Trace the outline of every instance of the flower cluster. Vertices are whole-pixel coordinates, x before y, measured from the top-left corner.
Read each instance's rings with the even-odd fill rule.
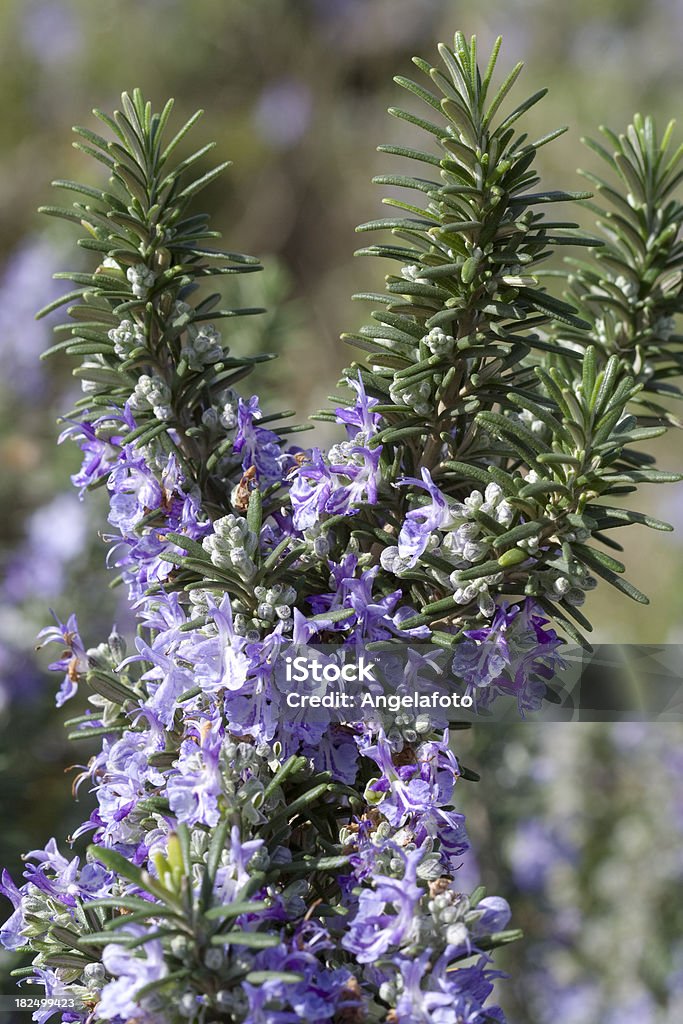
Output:
[[[360,715],[351,705],[292,715],[282,663],[303,646],[324,645],[323,659],[388,646],[393,653],[390,686],[400,691],[436,674],[441,687],[475,695],[482,707],[512,696],[523,713],[538,707],[561,662],[551,616],[568,632],[584,621],[574,598],[598,574],[612,580],[620,563],[585,542],[600,539],[624,511],[591,503],[629,479],[630,443],[641,437],[624,409],[638,389],[616,357],[600,364],[595,348],[584,359],[582,388],[561,383],[555,366],[540,370],[535,392],[527,355],[554,347],[536,333],[555,316],[579,329],[587,324],[537,287],[532,266],[547,254],[549,226],[533,207],[559,196],[530,191],[537,181],[528,168],[536,149],[493,118],[513,79],[485,106],[495,54],[483,85],[474,47],[459,35],[433,77],[446,96],[442,103],[413,82],[409,87],[448,118],[439,138],[445,157],[424,157],[441,168],[442,182],[386,179],[428,193],[427,210],[387,224],[413,247],[375,247],[405,265],[387,281],[386,306],[355,340],[371,354],[344,374],[345,395],[323,417],[344,426],[347,437],[325,451],[286,445],[287,429],[234,389],[258,360],[231,354],[216,323],[241,311],[215,309],[217,297],[196,294],[201,277],[259,269],[253,258],[207,247],[206,218],[184,215],[189,200],[223,168],[186,183],[193,157],[170,170],[168,160],[184,131],[160,147],[171,106],[154,115],[139,93],[122,96],[123,110],[103,119],[118,141],[77,129],[110,168],[117,195],[86,189],[93,204],[67,214],[91,228],[88,245],[104,256],[93,275],[82,275],[67,352],[86,357],[77,370],[84,390],[63,436],[78,439],[85,458],[73,481],[82,491],[103,484],[109,492],[110,554],[139,622],[133,654],[116,632],[97,647],[85,648],[74,617],[44,632],[43,641],[62,643],[60,705],[85,687],[89,708],[71,721],[74,736],[102,742],[78,780],[95,794],[96,808],[75,833],[93,840],[83,861],[64,858],[53,843],[33,854],[20,889],[5,875],[2,885],[15,910],[1,933],[6,946],[35,952],[33,980],[79,1000],[65,1021],[277,1024],[300,1021],[478,1024],[504,1017],[489,1001],[496,976],[489,952],[514,937],[505,900],[462,892],[457,880],[468,841],[455,789],[471,775],[452,750],[449,731],[438,715]],[[548,428],[547,437],[527,426],[518,401]],[[446,652],[447,669],[435,667],[434,654]]]

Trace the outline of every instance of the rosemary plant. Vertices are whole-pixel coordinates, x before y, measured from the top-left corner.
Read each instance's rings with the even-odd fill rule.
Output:
[[[598,244],[544,211],[587,196],[539,188],[535,153],[561,132],[531,142],[518,126],[541,92],[504,113],[521,64],[493,91],[498,43],[482,74],[473,41],[458,34],[437,68],[417,59],[428,84],[396,80],[427,106],[429,119],[397,109],[391,111],[431,137],[429,151],[383,146],[388,153],[419,163],[427,177],[391,173],[377,180],[418,193],[416,203],[387,199],[400,215],[361,227],[392,231],[392,241],[363,250],[397,264],[375,304],[371,323],[345,338],[367,354],[344,374],[344,393],[322,417],[343,425],[347,435],[327,452],[286,445],[285,413],[262,414],[258,400],[235,391],[260,359],[229,352],[231,321],[259,310],[221,308],[220,294],[205,294],[203,278],[259,271],[255,258],[215,248],[217,234],[190,203],[224,168],[191,179],[209,146],[174,164],[176,150],[198,117],[165,142],[172,103],[157,114],[136,90],[112,117],[96,111],[109,137],[78,127],[78,146],[107,167],[108,189],[56,181],[78,196],[72,207],[44,210],[82,225],[96,265],[92,272],[63,274],[75,285],[56,348],[78,357],[83,393],[62,436],[78,440],[84,461],[73,482],[83,491],[105,485],[110,493],[111,556],[140,623],[133,653],[115,630],[104,643],[86,649],[74,616],[43,631],[42,641],[61,645],[59,705],[86,688],[89,710],[69,721],[72,738],[101,744],[79,780],[96,794],[97,806],[75,835],[93,839],[84,858],[67,859],[54,840],[26,855],[25,881],[19,890],[5,872],[1,888],[15,908],[0,934],[4,945],[34,957],[23,973],[64,1004],[63,1021],[156,1022],[480,1022],[505,1019],[489,1001],[496,976],[488,952],[515,937],[504,899],[460,892],[457,873],[468,838],[453,799],[456,780],[476,777],[456,759],[439,716],[330,709],[312,717],[291,715],[278,666],[289,651],[316,642],[347,653],[404,641],[392,683],[400,692],[433,668],[433,653],[447,653],[454,684],[484,708],[501,692],[512,694],[523,712],[538,707],[558,666],[563,636],[581,640],[591,624],[579,607],[598,576],[643,602],[612,554],[611,528],[631,523],[668,528],[646,516],[603,503],[645,481],[674,480],[634,446],[666,429],[658,404],[681,360],[671,321],[680,301],[679,205],[669,196],[680,174],[650,123],[636,120],[610,161],[628,186],[627,196],[599,181],[598,190],[616,209],[600,216],[609,238],[591,262],[571,265],[567,298],[556,298],[541,284],[541,268],[556,246]]]

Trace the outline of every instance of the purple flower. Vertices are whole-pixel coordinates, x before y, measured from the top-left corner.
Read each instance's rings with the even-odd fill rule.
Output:
[[[326,463],[319,448],[312,448],[309,461],[302,465],[292,474],[293,480],[290,490],[293,512],[293,522],[296,529],[302,531],[315,525],[325,511],[335,484],[330,468]]]
[[[315,525],[324,513],[354,515],[358,510],[352,506],[362,501],[372,504],[376,503],[380,476],[379,467],[382,447],[369,448],[349,441],[330,450],[328,462],[319,448],[313,448],[309,455],[310,461],[301,464],[293,473],[293,481],[290,491],[293,510],[293,522],[295,529],[302,531]]]
[[[377,446],[371,449],[362,445],[351,445],[347,451],[343,453],[345,461],[331,464],[332,472],[338,477],[347,477],[350,483],[335,487],[325,509],[332,514],[355,514],[357,510],[350,507],[365,500],[369,504],[376,504],[380,477],[379,464],[383,446]]]
[[[187,621],[187,616],[184,608],[181,604],[178,593],[174,591],[169,594],[163,592],[155,595],[153,601],[145,600],[140,603],[138,611],[139,617],[147,629],[153,633],[154,638],[151,645],[153,649],[163,650],[171,643],[183,636],[181,628]]]
[[[71,475],[72,484],[79,488],[79,497],[83,498],[85,491],[100,479],[109,474],[119,454],[119,449],[112,442],[103,440],[98,437],[96,431],[97,424],[92,424],[87,421],[69,425],[60,435],[58,442],[74,438],[83,438],[80,447],[84,456],[80,470],[75,474]]]
[[[25,945],[28,940],[21,935],[24,923],[22,904],[22,894],[15,884],[7,871],[3,870],[0,882],[0,892],[11,901],[14,911],[0,929],[0,941],[5,948],[11,950],[17,949]]]
[[[151,663],[153,667],[143,674],[141,679],[146,682],[151,682],[152,686],[148,688],[150,695],[145,702],[145,706],[159,722],[168,728],[172,726],[178,700],[182,695],[196,686],[195,678],[187,669],[178,664],[174,657],[167,655],[160,650],[158,642],[152,647],[143,640],[139,639],[135,642],[140,654],[125,660],[122,665],[141,660]]]
[[[393,754],[385,733],[381,730],[375,745],[362,748],[363,755],[374,760],[381,772],[379,779],[370,786],[371,791],[385,795],[379,806],[383,814],[394,827],[398,827],[404,823],[408,815],[420,813],[432,802],[432,787],[429,781],[420,777],[418,764],[412,763],[396,766],[393,760]]]
[[[456,781],[461,775],[457,759],[450,748],[448,730],[444,730],[441,739],[427,741],[421,744],[418,750],[418,760],[421,778],[428,780],[437,787],[440,802],[445,805],[451,802]]]
[[[424,627],[417,627],[410,630],[403,630],[400,625],[401,621],[414,615],[414,609],[404,606],[397,610],[398,603],[403,597],[402,590],[397,590],[380,598],[373,596],[373,585],[379,573],[379,567],[375,566],[362,573],[360,578],[348,578],[343,581],[342,589],[343,595],[342,606],[354,608],[357,616],[356,628],[353,635],[370,640],[388,639],[392,636],[410,636],[423,638],[429,635],[429,630]]]
[[[166,790],[171,809],[180,821],[190,825],[201,823],[211,827],[217,826],[219,820],[218,799],[223,789],[219,760],[223,734],[222,726],[207,721],[194,731],[199,741],[190,738],[183,741],[179,757],[175,763],[176,772],[169,777]]]
[[[163,496],[161,485],[138,450],[132,444],[124,446],[117,461],[110,472],[108,486],[111,492],[109,521],[120,530],[124,536],[132,533],[140,520],[149,512],[162,506]]]
[[[301,753],[311,757],[315,766],[318,771],[329,771],[334,779],[351,786],[357,778],[359,753],[355,738],[349,731],[347,726],[331,723],[315,746],[304,745]]]
[[[404,478],[398,483],[411,484],[427,491],[431,499],[429,503],[410,510],[407,514],[398,536],[398,553],[401,559],[406,559],[405,567],[409,568],[415,565],[427,547],[432,532],[446,527],[452,520],[452,514],[446,498],[432,480],[430,472],[427,468],[422,468],[422,481],[415,478]]]
[[[31,883],[66,906],[75,906],[77,899],[93,899],[108,895],[115,876],[98,863],[86,863],[81,870],[80,859],[77,855],[70,861],[59,853],[55,838],[49,841],[44,849],[31,851],[24,856],[27,861],[34,860],[36,864],[29,864],[23,876]]]
[[[109,845],[137,843],[140,838],[139,815],[134,814],[139,801],[150,794],[148,787],[157,787],[164,784],[164,776],[149,764],[148,756],[159,749],[165,741],[156,730],[135,732],[126,732],[114,743],[105,738],[101,752],[92,759],[89,768],[89,774],[96,783],[93,788],[97,795],[98,807],[91,815],[89,821],[80,827],[75,836],[92,829],[96,830],[96,841]],[[146,718],[152,713],[147,711]]]
[[[496,682],[510,663],[510,653],[507,634],[511,624],[518,612],[518,607],[509,608],[504,605],[496,609],[490,626],[465,631],[463,635],[468,638],[456,647],[452,662],[452,669],[456,676],[465,682],[469,692],[490,686]]]
[[[358,579],[355,575],[358,564],[357,555],[347,555],[341,563],[329,563],[335,591],[329,594],[316,595],[310,599],[314,611],[320,614],[342,608],[352,608],[356,618],[350,618],[326,627],[333,631],[350,631],[347,638],[349,642],[360,640],[378,640],[393,637],[427,638],[431,633],[425,626],[404,630],[401,625],[403,620],[414,615],[414,610],[409,606],[396,607],[403,596],[401,589],[380,597],[373,596],[373,587],[379,573],[379,567],[375,566],[362,572]]]
[[[423,850],[403,851],[397,847],[396,854],[404,860],[404,873],[401,879],[379,874],[373,877],[374,889],[364,888],[359,897],[357,911],[342,942],[343,947],[356,955],[359,963],[372,963],[394,947],[399,947],[406,942],[414,930],[417,907],[425,891],[417,883],[417,868],[423,857]]]
[[[299,975],[302,980],[284,982],[275,978],[264,981],[260,987],[260,994],[247,983],[242,986],[249,999],[250,1016],[246,1019],[255,1022],[314,1021],[318,1024],[331,1020],[340,1020],[344,1010],[361,1007],[363,1002],[357,985],[352,988],[353,976],[346,968],[330,968],[321,961],[326,951],[335,948],[328,931],[319,921],[305,919],[297,925],[291,940],[257,953],[252,967],[257,970],[288,972]],[[289,1017],[289,1007],[295,1014]]]
[[[507,901],[501,897],[492,896],[481,899],[476,907],[476,912],[480,915],[474,923],[469,926],[470,932],[474,938],[486,936],[505,929],[511,917],[510,907]]]
[[[162,557],[170,550],[178,553],[180,549],[166,539],[168,531],[184,534],[193,540],[205,536],[211,529],[195,497],[183,492],[184,483],[176,458],[170,455],[158,478],[141,455],[130,445],[124,447],[117,462],[110,473],[108,484],[111,493],[109,521],[120,530],[121,538],[110,536],[104,539],[116,542],[109,552],[108,562],[123,570],[122,575],[129,588],[129,598],[138,603],[144,599],[147,589],[152,585],[164,582],[172,572],[172,565]],[[163,526],[155,525],[143,530],[138,529],[139,523],[151,512],[156,512],[155,521],[162,520]]]
[[[493,980],[501,973],[485,969],[486,960],[482,957],[476,965],[450,970],[448,952],[440,957],[435,964],[430,965],[431,950],[427,949],[416,959],[399,958],[397,964],[401,975],[402,991],[396,1006],[396,1012],[399,1024],[489,1024],[494,1021],[504,1024],[505,1019],[499,1007],[484,1006],[493,989]]]
[[[513,621],[509,639],[511,658],[510,666],[497,682],[498,691],[516,697],[520,715],[524,718],[525,712],[539,710],[546,692],[546,682],[552,679],[566,665],[557,651],[563,642],[552,628],[547,630],[543,628],[548,622],[532,599],[521,604],[521,612]]]
[[[60,621],[53,612],[57,627],[45,627],[38,635],[38,639],[43,641],[37,645],[38,650],[49,643],[57,643],[63,645],[66,649],[61,659],[48,665],[49,670],[60,671],[65,671],[64,679],[56,697],[56,705],[60,707],[77,693],[79,679],[87,672],[89,666],[86,652],[79,634],[77,620],[75,614],[71,615],[65,624]]]
[[[74,994],[69,985],[59,978],[55,969],[34,967],[34,975],[24,981],[32,985],[38,984],[42,986],[44,990],[42,997],[46,1002],[53,1001],[55,1005],[37,1010],[32,1014],[32,1020],[40,1024],[46,1024],[55,1013],[63,1012],[59,1010],[59,1001],[63,1000],[65,1005],[74,1000]],[[62,1024],[69,1022],[84,1022],[88,1013],[84,1009],[81,1013],[74,1011],[63,1013],[61,1020]]]
[[[258,482],[262,487],[273,483],[281,478],[283,457],[280,448],[280,442],[277,434],[256,424],[262,415],[257,396],[252,396],[247,402],[240,398],[238,402],[237,431],[233,445],[233,451],[237,454],[242,454],[242,467],[245,471],[253,466],[256,470]]]
[[[168,973],[161,942],[156,938],[134,948],[128,948],[117,943],[105,946],[102,953],[102,960],[107,972],[116,979],[103,987],[97,1009],[98,1017],[116,1020],[131,1020],[140,1016],[140,1008],[146,1005],[148,998],[139,1003],[136,997],[137,992],[148,984],[163,979]],[[140,938],[145,935],[145,929],[141,925],[131,924],[118,933]]]
[[[466,683],[468,692],[474,696],[478,707],[488,707],[498,695],[503,693],[516,697],[520,714],[540,708],[546,689],[546,683],[565,665],[557,651],[562,642],[554,630],[544,628],[548,621],[533,600],[528,599],[521,604],[508,607],[504,601],[496,610],[491,625],[464,632],[467,639],[457,646],[452,661],[452,671]]]
[[[355,440],[361,432],[365,441],[375,433],[382,417],[376,413],[371,412],[372,407],[380,403],[378,399],[367,397],[359,370],[357,381],[351,378],[347,378],[348,384],[355,389],[357,395],[355,403],[351,408],[337,407],[335,411],[337,421],[345,424],[348,437]]]
[[[235,883],[239,890],[249,879],[248,865],[253,856],[264,847],[264,839],[254,839],[242,843],[239,826],[233,825],[231,831],[230,845],[229,850],[230,866],[235,875]]]
[[[436,1021],[445,1021],[449,1018],[442,1015],[449,1012],[452,1005],[452,994],[442,991],[425,991],[422,987],[423,980],[429,976],[431,950],[427,949],[418,957],[413,959],[399,958],[395,961],[400,972],[402,985],[401,993],[396,1005],[396,1014],[399,1024],[432,1024]]]
[[[194,676],[195,684],[201,687],[204,692],[214,694],[221,690],[238,691],[244,686],[252,663],[246,652],[248,642],[246,638],[236,633],[234,629],[230,596],[226,593],[217,607],[209,600],[208,618],[214,622],[217,628],[216,637],[202,638],[196,643],[191,641],[181,648],[182,655],[195,664]]]
[[[418,763],[396,766],[393,761],[391,747],[381,731],[376,744],[363,749],[363,754],[373,759],[381,769],[381,775],[369,788],[371,792],[385,795],[378,804],[379,809],[394,828],[405,827],[411,830],[418,846],[430,838],[438,841],[446,869],[451,870],[456,866],[453,861],[469,847],[462,814],[444,808],[450,803],[455,779],[459,773],[457,762],[448,749],[447,732],[442,745],[435,742],[423,745],[418,752]]]
[[[301,1018],[290,1010],[282,1010],[273,1008],[273,995],[271,991],[271,986],[263,984],[256,986],[244,981],[242,989],[248,999],[248,1010],[247,1015],[244,1019],[244,1024],[299,1024]]]

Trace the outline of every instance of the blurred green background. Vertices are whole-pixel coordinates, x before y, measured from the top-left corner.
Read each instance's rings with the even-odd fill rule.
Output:
[[[19,852],[66,833],[88,810],[71,806],[65,769],[88,754],[67,749],[52,701],[55,684],[32,654],[35,633],[48,622],[50,606],[62,619],[75,610],[88,645],[105,638],[113,620],[127,622],[104,569],[104,508],[96,496],[81,504],[67,484],[79,453],[70,446],[56,447],[57,419],[77,394],[66,360],[39,364],[38,355],[50,342],[49,324],[33,322],[33,313],[62,290],[51,272],[80,266],[72,231],[35,213],[39,204],[65,200],[48,187],[53,177],[98,181],[98,168],[70,146],[71,124],[93,125],[91,107],[112,110],[122,90],[140,86],[157,107],[174,95],[178,120],[202,106],[207,112],[193,136],[197,145],[216,139],[212,161],[233,160],[231,169],[203,197],[229,248],[258,254],[268,273],[246,277],[236,304],[270,306],[272,313],[235,326],[228,341],[235,350],[275,349],[282,357],[251,380],[270,409],[291,406],[303,418],[322,404],[351,353],[337,337],[361,324],[365,311],[349,301],[353,292],[381,286],[382,265],[353,258],[355,225],[380,213],[381,190],[369,182],[372,175],[392,168],[392,158],[375,153],[376,144],[411,139],[410,127],[385,115],[388,104],[406,100],[391,76],[411,73],[413,53],[435,59],[436,40],[451,40],[455,28],[478,35],[482,55],[502,35],[501,69],[527,61],[516,97],[548,85],[551,93],[526,118],[533,137],[566,123],[571,131],[540,153],[540,168],[548,188],[581,188],[575,167],[595,165],[579,139],[606,123],[620,132],[635,110],[655,114],[660,124],[677,115],[683,96],[683,0],[336,0],[4,0],[0,6],[0,200],[0,460],[1,556],[4,579],[0,592],[0,862],[20,877]],[[600,590],[590,601],[598,640],[648,643],[683,641],[683,488],[679,485],[645,491],[638,505],[676,524],[676,536],[633,528],[624,557],[632,580],[652,596],[649,609]],[[483,822],[472,800],[474,840],[504,849],[530,815],[552,831],[541,778],[531,777],[510,792],[496,773],[488,801],[503,801],[507,813]],[[486,771],[487,761],[536,757],[530,747],[549,742],[522,727],[518,736],[492,735],[483,728],[472,753]],[[595,742],[571,724],[561,735],[586,767],[588,792],[600,775],[606,743],[624,754],[626,741],[594,726]],[[616,853],[606,842],[586,868],[565,871],[565,891],[593,885],[590,865]],[[576,1021],[615,1024],[668,1017],[608,1017],[606,1009],[582,1003]],[[480,867],[486,876],[517,891],[514,873],[503,854]],[[663,468],[681,469],[683,454],[678,437],[671,435],[659,443]],[[515,1020],[545,1021],[522,989],[516,993]],[[538,943],[552,916],[528,912],[526,924]],[[574,811],[588,828],[593,818],[583,792]],[[634,810],[615,799],[611,805],[622,824]],[[562,963],[556,981],[567,989],[574,976]],[[650,731],[650,764],[664,740]],[[565,1003],[556,1024],[574,1023]],[[682,735],[670,732],[666,741],[674,750]],[[660,803],[662,835],[670,823]],[[642,799],[648,804],[653,793],[643,784]],[[655,1002],[665,1003],[661,980]]]

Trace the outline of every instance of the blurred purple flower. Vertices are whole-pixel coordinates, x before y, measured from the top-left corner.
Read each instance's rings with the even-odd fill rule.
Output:
[[[257,133],[266,141],[278,148],[287,148],[295,144],[305,133],[310,123],[313,105],[312,95],[308,86],[303,82],[293,78],[283,78],[267,85],[263,91],[256,105],[253,116],[254,123]]]
[[[564,1024],[583,1024],[587,1021],[600,1018],[601,994],[599,986],[589,980],[563,986],[551,975],[544,972],[536,975],[535,1008],[538,1018],[546,1024],[555,1024],[560,1021]]]
[[[541,890],[547,883],[548,874],[558,862],[572,860],[573,850],[566,839],[561,839],[550,824],[538,819],[529,819],[520,823],[509,846],[508,857],[515,882],[521,889],[533,891]]]
[[[0,353],[6,366],[12,366],[12,374],[5,378],[18,397],[35,399],[44,389],[44,375],[39,356],[50,344],[51,327],[55,320],[55,315],[51,315],[40,321],[34,319],[38,308],[54,300],[65,290],[61,282],[51,282],[51,277],[57,268],[57,252],[44,238],[39,240],[28,238],[8,257],[0,278]]]
[[[53,67],[72,61],[80,52],[83,46],[83,35],[79,21],[71,5],[63,0],[29,0],[23,7],[20,31],[24,44],[35,59],[44,66]]]
[[[1,596],[14,604],[33,598],[43,600],[58,596],[64,587],[66,568],[83,550],[86,541],[87,523],[87,512],[74,493],[57,494],[48,504],[37,509],[29,518],[26,538],[7,566],[3,590]]]
[[[621,1003],[609,1010],[604,1018],[604,1024],[654,1024],[659,1017],[657,1004],[649,993],[644,991],[640,991],[628,1000]]]

